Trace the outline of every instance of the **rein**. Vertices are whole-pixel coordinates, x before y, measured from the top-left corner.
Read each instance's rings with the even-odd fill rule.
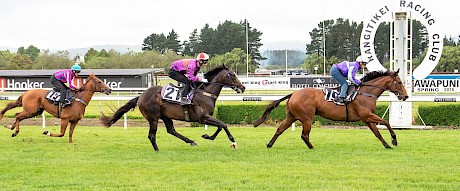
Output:
[[[206,83],[207,84],[215,84],[219,85],[223,87],[228,87],[232,89],[236,89],[238,87],[235,85],[231,85],[215,82],[203,82],[203,83],[199,85],[196,89],[198,89]],[[208,92],[202,91],[201,92],[202,94],[209,97],[216,99],[219,97],[215,95]],[[227,72],[226,76],[229,80],[230,82],[231,80],[232,84],[234,84],[233,81],[230,76],[230,72]]]
[[[84,101],[83,101],[81,92],[85,91],[85,89],[81,90],[83,91],[78,92],[78,95],[80,95],[80,98],[76,98],[75,101],[82,103],[85,107],[89,104],[87,103]],[[96,80],[91,78],[90,80],[99,87],[100,91],[97,92],[103,93],[105,90]],[[96,89],[90,89],[87,91],[91,91],[96,92]]]
[[[384,88],[382,88],[382,87],[369,84],[365,84],[363,83],[359,86],[358,91],[361,87],[368,86],[373,88],[377,88],[383,91],[385,91],[389,90],[389,89],[391,85],[392,84],[396,82],[396,76],[392,76],[393,80],[388,87]],[[373,94],[365,92],[358,92],[358,94],[374,98],[374,99],[378,99],[376,98],[380,97]],[[398,96],[399,94],[399,90],[396,94],[395,92],[394,94]],[[399,87],[397,87],[398,91],[399,89]]]

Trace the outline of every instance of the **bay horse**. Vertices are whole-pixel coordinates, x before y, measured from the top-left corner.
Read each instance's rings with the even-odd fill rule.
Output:
[[[72,136],[75,128],[79,121],[83,118],[86,106],[88,105],[94,93],[99,92],[107,94],[107,95],[111,93],[111,89],[97,77],[93,74],[90,74],[83,86],[81,91],[76,93],[74,102],[73,104],[62,109],[60,116],[61,122],[61,128],[60,133],[53,133],[46,131],[42,134],[54,137],[63,137],[69,122],[70,122],[69,143],[73,143]],[[0,121],[3,117],[4,113],[11,109],[18,107],[23,107],[22,111],[15,114],[16,121],[9,127],[6,124],[5,127],[14,131],[12,137],[17,136],[20,130],[19,125],[20,121],[40,115],[45,111],[51,114],[52,116],[57,117],[58,113],[58,105],[55,105],[49,102],[45,97],[48,91],[44,89],[32,89],[34,90],[29,90],[24,93],[14,102],[8,103],[4,109],[0,113]]]
[[[407,93],[398,75],[399,71],[376,71],[368,73],[362,78],[362,82],[357,91],[358,91],[356,98],[345,106],[341,106],[329,101],[325,101],[323,91],[315,88],[306,88],[287,95],[280,99],[275,101],[268,105],[265,111],[261,117],[253,122],[255,128],[265,121],[270,112],[275,108],[283,101],[287,99],[286,108],[286,118],[281,123],[273,137],[267,145],[268,148],[271,148],[278,137],[293,123],[299,119],[303,127],[301,138],[311,150],[314,146],[310,143],[309,136],[311,130],[311,126],[315,115],[319,115],[327,119],[338,121],[348,121],[352,122],[359,121],[363,121],[381,142],[385,148],[391,148],[382,137],[376,126],[377,123],[384,124],[390,132],[392,139],[392,144],[397,147],[397,142],[396,135],[388,122],[375,114],[376,108],[376,102],[378,98],[383,92],[388,90],[396,95],[399,100],[405,101],[408,97]]]
[[[159,151],[156,141],[157,126],[160,118],[164,123],[168,133],[194,146],[198,145],[194,141],[178,133],[173,126],[173,120],[187,121],[183,106],[163,100],[161,96],[162,86],[153,86],[148,89],[138,96],[121,107],[110,117],[102,115],[100,119],[104,126],[109,127],[122,117],[125,113],[137,106],[145,119],[149,122],[150,131],[149,129],[148,137],[155,151]],[[212,117],[216,105],[216,101],[223,87],[229,87],[238,93],[243,93],[245,89],[233,71],[224,65],[222,65],[211,70],[203,75],[209,82],[200,84],[195,91],[192,101],[192,105],[184,107],[189,107],[189,122],[195,122],[218,127],[214,134],[210,136],[206,134],[202,135],[203,139],[214,140],[223,128],[232,144],[232,148],[236,148],[236,143],[227,126],[224,122]]]

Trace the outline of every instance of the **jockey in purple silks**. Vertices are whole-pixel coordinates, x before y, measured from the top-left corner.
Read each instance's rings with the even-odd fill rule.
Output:
[[[79,90],[78,89],[74,84],[73,82],[74,78],[79,76],[79,74],[81,71],[81,67],[77,64],[75,64],[69,69],[60,70],[55,72],[50,79],[52,84],[60,93],[59,110],[62,110],[62,106],[63,106],[66,94],[66,90],[69,88],[75,91]],[[69,87],[68,87],[63,83],[67,83]]]
[[[365,68],[367,63],[368,63],[368,59],[364,57],[360,56],[358,56],[355,62],[349,62],[345,61],[341,63],[334,64],[331,68],[330,73],[333,78],[340,84],[341,84],[341,90],[339,96],[334,99],[335,104],[344,104],[349,101],[351,101],[344,98],[346,97],[346,93],[348,89],[348,86],[352,84],[357,85],[357,86],[361,84],[361,81],[355,78],[356,73],[359,69],[363,69]]]
[[[183,59],[173,62],[168,74],[169,77],[177,81],[185,84],[185,85],[181,94],[181,105],[191,104],[191,101],[187,97],[190,91],[190,87],[192,83],[199,82],[201,81],[206,82],[206,79],[201,80],[196,76],[200,70],[202,66],[207,64],[209,58],[208,54],[204,53],[199,53],[196,59]]]

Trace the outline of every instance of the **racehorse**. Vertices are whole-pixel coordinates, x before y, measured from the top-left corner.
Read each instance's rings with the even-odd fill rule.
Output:
[[[226,124],[219,120],[212,117],[214,110],[216,101],[223,87],[229,87],[238,93],[243,93],[245,88],[231,69],[221,65],[204,74],[204,78],[209,81],[206,83],[201,83],[196,89],[192,101],[192,105],[188,106],[182,106],[176,103],[168,102],[162,99],[161,94],[162,86],[155,86],[151,87],[145,91],[139,96],[129,101],[128,103],[121,107],[110,117],[102,115],[100,119],[104,126],[109,127],[113,124],[131,109],[134,109],[137,105],[144,118],[148,120],[150,128],[148,137],[155,151],[159,151],[156,141],[156,135],[158,122],[160,118],[164,123],[168,133],[176,137],[193,146],[197,145],[194,141],[178,133],[173,126],[173,120],[187,121],[216,126],[217,128],[216,132],[210,136],[205,133],[202,137],[213,141],[223,128],[232,144],[232,148],[236,148],[236,142],[228,129]],[[186,115],[183,107],[188,107],[189,120],[186,120]]]
[[[397,142],[396,135],[388,122],[375,114],[376,106],[376,102],[378,98],[383,92],[388,90],[396,95],[399,100],[405,101],[408,97],[405,89],[398,75],[399,69],[396,71],[376,71],[368,73],[362,78],[362,82],[357,91],[358,91],[356,98],[345,106],[339,106],[332,102],[325,101],[322,90],[313,88],[306,88],[290,94],[268,105],[267,108],[261,117],[252,123],[256,127],[265,121],[270,112],[280,104],[284,100],[289,99],[286,105],[286,117],[277,129],[273,137],[267,145],[268,148],[271,148],[278,137],[293,123],[298,120],[302,123],[303,129],[301,138],[311,150],[313,147],[309,139],[309,135],[311,130],[311,126],[315,115],[319,115],[327,119],[338,121],[348,121],[352,122],[359,121],[363,121],[381,142],[385,148],[391,148],[382,137],[376,126],[377,123],[384,124],[390,132],[392,139],[392,144],[397,147]]]
[[[75,102],[71,105],[62,109],[62,113],[60,114],[61,124],[61,128],[60,133],[53,133],[46,131],[42,134],[54,137],[60,137],[64,136],[68,124],[70,121],[69,143],[73,143],[72,136],[74,130],[80,119],[83,118],[86,106],[88,105],[95,91],[107,94],[107,95],[111,93],[111,89],[97,77],[93,74],[90,74],[83,86],[81,91],[76,93],[75,98],[76,96]],[[3,117],[4,113],[11,109],[18,107],[23,107],[22,111],[15,114],[16,121],[9,127],[6,124],[5,127],[15,131],[11,136],[14,137],[19,133],[19,122],[25,119],[31,118],[39,115],[46,111],[55,117],[58,117],[58,106],[48,101],[45,97],[48,91],[43,89],[36,89],[32,90],[28,90],[23,94],[14,102],[10,102],[0,113],[0,121]]]

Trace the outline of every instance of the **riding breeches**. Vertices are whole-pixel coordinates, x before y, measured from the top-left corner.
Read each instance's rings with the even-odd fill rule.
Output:
[[[63,103],[64,103],[65,98],[66,94],[66,91],[68,88],[64,83],[54,77],[54,74],[50,79],[52,85],[58,90],[59,90],[60,94],[60,102]]]
[[[181,93],[181,96],[184,97],[188,95],[190,91],[191,81],[186,77],[184,73],[176,71],[172,69],[170,69],[168,73],[168,76],[173,79],[184,84],[184,87]]]
[[[339,96],[340,97],[345,97],[348,89],[348,83],[346,81],[346,76],[345,78],[337,67],[333,66],[330,71],[331,76],[340,84],[341,84],[341,90]]]

